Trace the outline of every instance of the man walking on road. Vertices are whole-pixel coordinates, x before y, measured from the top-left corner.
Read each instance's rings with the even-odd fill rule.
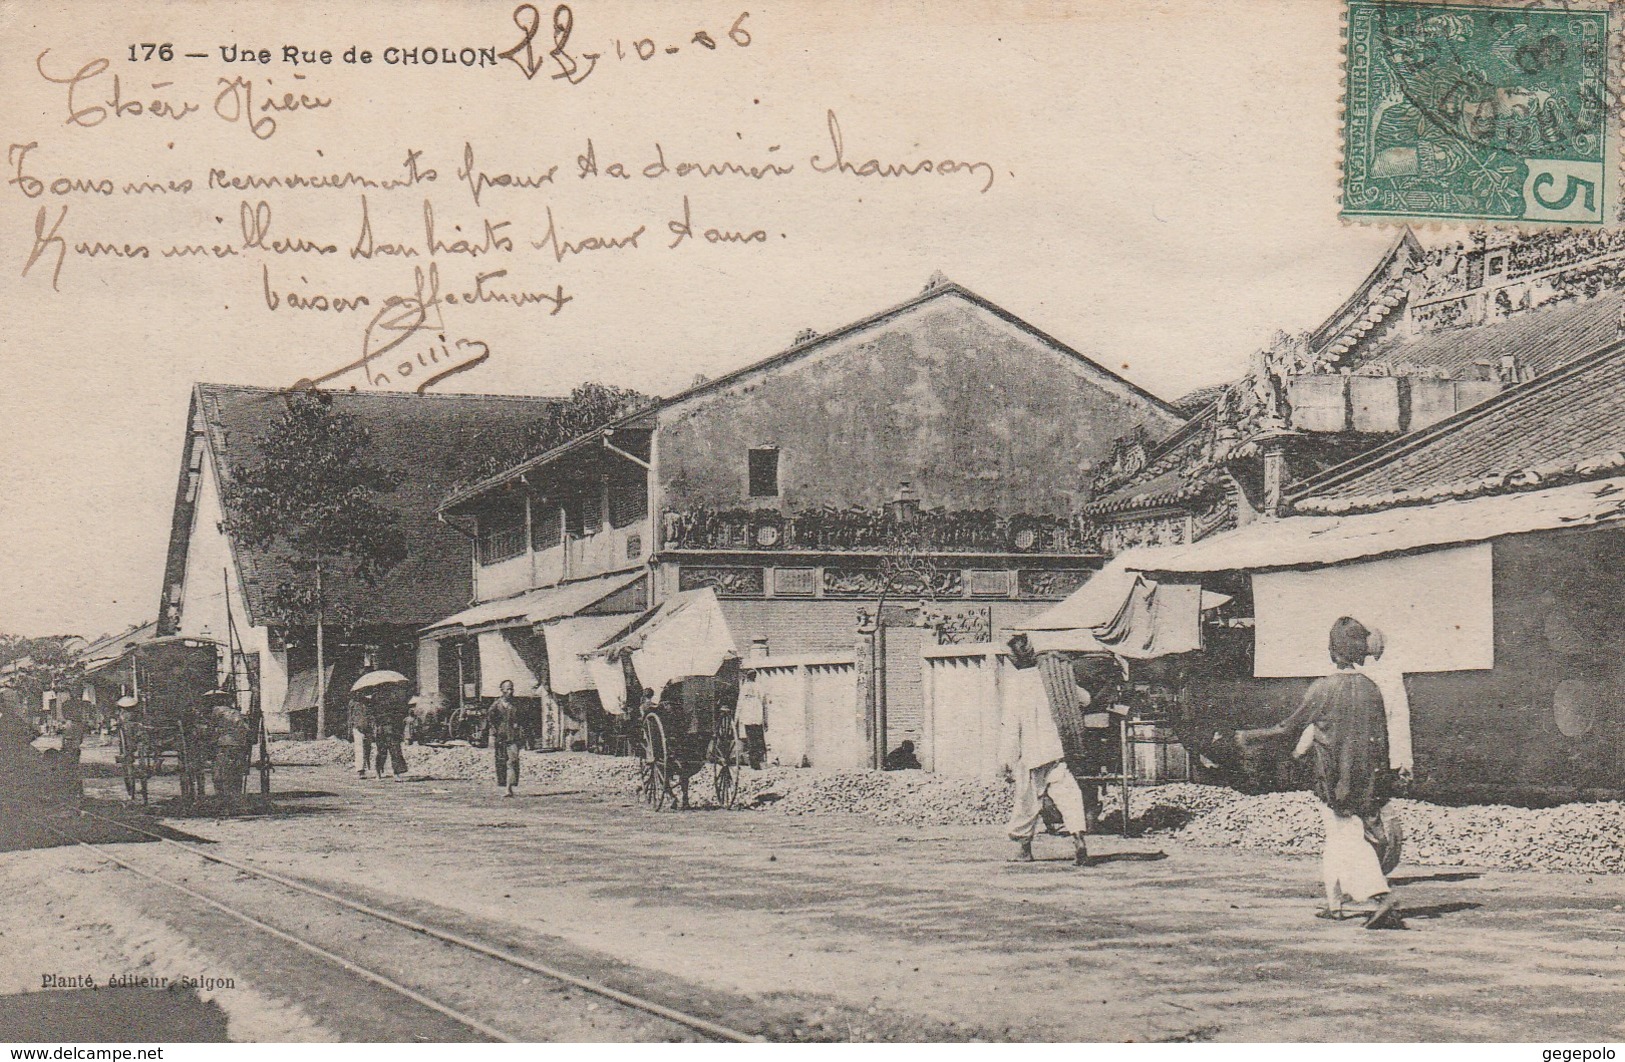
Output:
[[[493,751],[498,785],[506,787],[505,797],[512,798],[519,780],[520,750],[524,735],[519,706],[513,698],[514,683],[504,679],[499,686],[500,696],[490,707],[486,719]]]
[[[1061,814],[1064,829],[1073,836],[1076,866],[1088,866],[1086,839],[1087,819],[1082,793],[1067,764],[1063,745],[1040,674],[1037,657],[1025,635],[1017,635],[1008,642],[1014,667],[1009,705],[1003,724],[1001,761],[1010,767],[1015,777],[1015,799],[1007,834],[1018,846],[1015,861],[1033,861],[1032,842],[1042,816],[1042,797],[1047,794]]]
[[[354,757],[354,764],[358,777],[366,778],[369,765],[372,759],[372,734],[369,717],[370,703],[370,691],[352,691],[348,704],[348,721],[351,729]]]

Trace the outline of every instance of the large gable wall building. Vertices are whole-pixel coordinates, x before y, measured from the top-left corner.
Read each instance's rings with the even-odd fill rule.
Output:
[[[958,284],[937,278],[915,299],[823,335],[803,333],[789,349],[688,391],[453,496],[443,508],[450,519],[472,519],[478,526],[476,573],[481,600],[528,594],[533,607],[502,619],[544,633],[564,599],[553,589],[581,580],[645,573],[644,607],[703,586],[716,591],[735,643],[801,669],[784,682],[845,698],[845,718],[836,726],[807,708],[800,723],[777,727],[775,755],[788,762],[845,765],[869,759],[849,738],[860,617],[876,608],[888,565],[907,552],[930,568],[931,592],[900,588],[889,595],[896,606],[926,605],[887,636],[888,745],[925,739],[928,723],[921,715],[920,648],[946,639],[989,643],[1014,623],[1077,587],[1100,562],[1090,523],[1080,517],[1089,466],[1105,459],[1115,438],[1142,425],[1160,437],[1180,427],[1179,413],[1157,398]],[[446,623],[429,633],[438,642],[483,633],[463,623]]]

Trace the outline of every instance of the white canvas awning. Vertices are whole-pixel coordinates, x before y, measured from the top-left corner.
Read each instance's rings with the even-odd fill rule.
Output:
[[[318,705],[318,681],[316,668],[312,666],[294,671],[288,682],[284,699],[279,709],[274,710],[274,714],[286,715],[298,711],[315,709]],[[326,688],[326,702],[331,709],[335,704],[334,696],[335,690],[332,680],[335,664],[328,663],[323,670],[323,683]]]
[[[678,593],[637,621],[618,636],[593,651],[592,658],[615,659],[628,652],[640,681],[659,695],[670,682],[683,678],[715,675],[727,659],[739,657],[737,650],[714,590],[710,587]]]
[[[1340,616],[1351,616],[1369,628],[1383,630],[1387,647],[1383,661],[1412,674],[1491,669],[1494,665],[1494,628],[1492,546],[1485,542],[1415,554],[1310,569],[1252,573],[1252,583],[1256,622],[1255,677],[1316,677],[1332,671],[1327,642],[1331,626]]]
[[[545,644],[549,668],[548,686],[557,695],[595,690],[596,684],[581,658],[620,630],[624,630],[635,617],[629,613],[601,616],[583,616],[551,621],[540,627]]]
[[[1020,625],[1020,629],[1034,632],[1034,648],[1105,650],[1126,658],[1147,659],[1201,649],[1200,612],[1217,607],[1230,600],[1227,596],[1208,592],[1189,582],[1157,582],[1130,568],[1121,555],[1095,574],[1086,583],[1062,602]],[[1061,632],[1070,632],[1071,639],[1060,638]]]
[[[543,676],[546,672],[545,653],[537,638],[529,629],[509,629],[481,631],[476,637],[479,659],[479,696],[495,698],[500,695],[500,685],[504,680],[513,682],[515,695],[521,697],[535,697],[543,683]]]
[[[645,577],[642,573],[621,573],[531,590],[505,598],[483,602],[431,625],[420,632],[423,636],[438,637],[492,628],[529,626],[576,614]]]
[[[1297,516],[1260,521],[1186,545],[1127,550],[1118,557],[1130,571],[1194,573],[1226,571],[1250,571],[1331,565],[1359,559],[1490,540],[1502,536],[1557,529],[1593,526],[1625,520],[1625,478],[1613,478],[1526,492],[1428,504],[1343,516]]]

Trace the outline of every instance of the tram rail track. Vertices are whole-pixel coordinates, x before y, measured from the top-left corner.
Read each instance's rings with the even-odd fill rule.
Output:
[[[538,976],[659,1019],[719,1042],[761,1042],[761,1037],[606,984],[459,933],[439,927],[225,855],[207,851],[120,819],[81,809],[80,814],[190,854],[202,860],[323,900],[349,911]],[[29,816],[40,827],[145,880],[185,895],[226,916],[327,961],[376,986],[407,999],[496,1042],[519,1042],[522,1038],[333,951],[145,867],[140,866],[45,821]]]

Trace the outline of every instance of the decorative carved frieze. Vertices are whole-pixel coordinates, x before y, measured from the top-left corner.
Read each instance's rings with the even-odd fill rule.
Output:
[[[867,568],[831,566],[823,568],[823,583],[824,595],[832,597],[879,597],[885,577],[878,568]],[[964,587],[963,573],[958,568],[934,571],[928,577],[930,585],[895,585],[890,588],[889,595],[897,597],[949,598],[962,596]]]
[[[764,573],[761,567],[708,567],[682,566],[679,575],[679,590],[688,590],[712,587],[719,596],[734,597],[764,597]]]
[[[1030,599],[1063,599],[1082,586],[1091,572],[1073,569],[1022,569],[1017,572],[1019,597]]]
[[[1104,552],[1114,555],[1126,549],[1144,546],[1178,545],[1190,542],[1190,516],[1182,513],[1166,513],[1141,519],[1109,524],[1102,528],[1101,541]]]
[[[1238,519],[1235,501],[1228,492],[1219,492],[1208,498],[1206,502],[1196,507],[1191,514],[1191,540],[1195,541],[1219,532],[1233,529],[1238,525]]]
[[[977,606],[946,608],[939,608],[926,605],[919,610],[919,626],[935,631],[937,645],[978,644],[991,642],[993,634],[992,609],[988,606]]]
[[[708,550],[841,552],[846,551],[881,552],[900,549],[905,543],[913,551],[934,553],[955,552],[1084,554],[1092,551],[1092,525],[1083,517],[1040,514],[1003,515],[985,510],[922,510],[903,521],[885,510],[820,508],[789,513],[763,509],[665,511],[663,518],[664,540],[667,549]]]

